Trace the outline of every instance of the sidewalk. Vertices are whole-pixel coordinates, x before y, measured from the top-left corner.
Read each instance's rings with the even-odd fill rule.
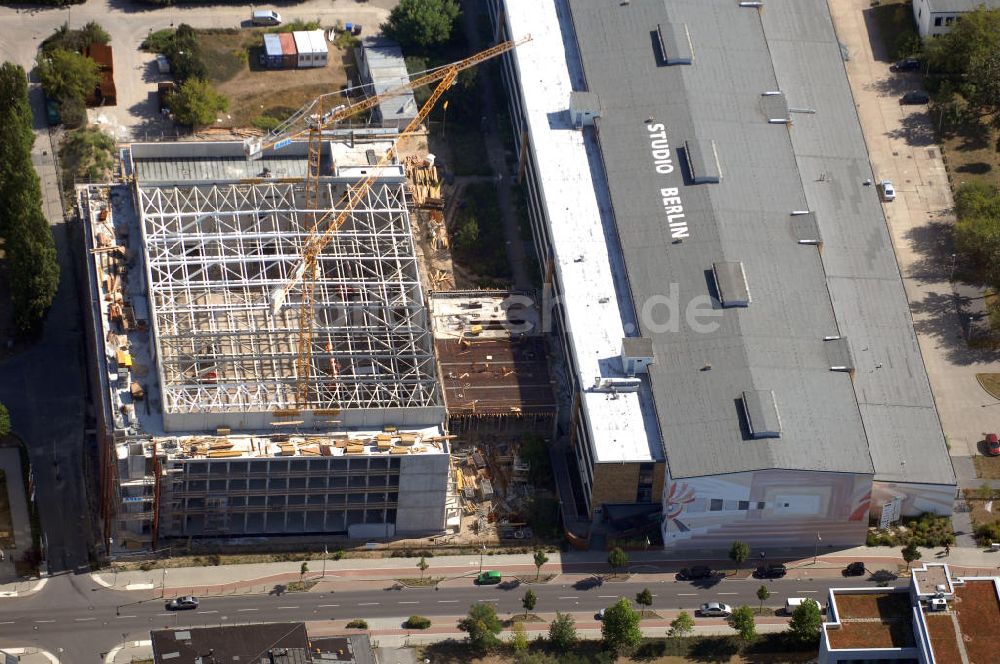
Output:
[[[95,581],[105,587],[120,590],[155,592],[204,595],[268,593],[275,587],[300,580],[300,561],[256,564],[176,568],[159,568],[148,571],[106,572],[91,574]],[[310,560],[304,579],[319,581],[312,591],[327,592],[333,589],[381,589],[398,579],[419,577],[418,558],[326,560],[324,577],[322,560]],[[821,552],[814,563],[812,555],[797,558],[770,554],[768,562],[787,561],[789,578],[840,578],[843,567],[849,562],[863,561],[870,570],[892,569],[903,563],[899,547],[859,547],[835,552]],[[963,575],[991,575],[1000,573],[1000,554],[979,549],[954,547],[946,558],[942,549],[923,549],[920,562],[946,562]],[[559,576],[558,582],[565,583],[599,574],[607,575],[606,553],[551,553],[547,564],[542,567],[542,574]],[[628,570],[636,579],[632,582],[645,583],[656,574],[673,575],[679,568],[697,562],[707,562],[720,569],[734,569],[732,561],[721,559],[681,560],[672,559],[662,552],[632,552]],[[479,555],[427,557],[427,577],[444,577],[445,587],[472,582],[481,565]],[[483,569],[495,569],[529,583],[534,579],[536,570],[529,554],[484,556]],[[757,561],[750,560],[734,575],[738,578],[748,577]]]

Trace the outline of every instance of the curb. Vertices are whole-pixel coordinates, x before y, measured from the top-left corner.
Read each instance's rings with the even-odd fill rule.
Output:
[[[24,591],[0,591],[0,598],[10,598],[27,597],[35,594],[41,591],[48,582],[49,578],[45,577],[38,580],[34,586]]]
[[[140,640],[138,641],[129,641],[117,645],[106,653],[104,660],[105,664],[113,664],[115,658],[123,649],[131,647],[145,647],[153,645],[151,640]]]
[[[47,659],[53,664],[60,664],[60,660],[51,653],[42,649],[34,647],[17,647],[11,648],[6,648],[0,649],[0,652],[14,656],[20,661],[20,656],[23,655],[39,654]]]

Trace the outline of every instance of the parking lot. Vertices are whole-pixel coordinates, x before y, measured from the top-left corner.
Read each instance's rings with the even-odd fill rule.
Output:
[[[918,339],[958,478],[964,486],[978,486],[970,458],[979,452],[986,433],[1000,427],[1000,403],[981,388],[975,378],[976,373],[1000,371],[1000,357],[995,351],[970,349],[966,344],[952,282],[954,259],[949,228],[954,223],[952,194],[926,105],[900,104],[901,96],[919,87],[919,74],[911,72],[890,72],[890,61],[876,33],[869,0],[829,0],[838,36],[849,52],[849,60],[845,63],[876,177],[893,181],[896,199],[883,205],[909,301]]]

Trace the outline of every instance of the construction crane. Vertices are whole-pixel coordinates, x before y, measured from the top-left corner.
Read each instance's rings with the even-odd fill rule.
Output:
[[[311,216],[309,233],[302,250],[301,260],[287,282],[275,288],[269,296],[272,315],[277,315],[285,304],[289,292],[301,281],[301,298],[299,311],[296,362],[296,401],[300,410],[308,407],[311,388],[314,310],[313,301],[318,274],[319,256],[367,194],[386,166],[396,158],[398,144],[416,132],[445,91],[453,85],[460,72],[506,52],[531,39],[528,35],[517,42],[507,41],[352,105],[342,106],[323,112],[324,95],[292,116],[278,131],[262,139],[250,139],[244,143],[247,159],[259,158],[265,148],[279,149],[288,145],[297,137],[309,133],[308,165],[305,181],[306,208]],[[378,105],[381,101],[433,82],[437,82],[435,89],[418,113],[396,137],[393,145],[382,157],[367,176],[352,187],[348,187],[342,198],[327,211],[319,214],[320,164],[323,130],[344,119]],[[295,126],[304,119],[305,127]]]

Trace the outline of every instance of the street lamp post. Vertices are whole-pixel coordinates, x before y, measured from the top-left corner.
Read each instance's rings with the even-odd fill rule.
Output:
[[[481,552],[480,554],[480,558],[479,573],[482,574],[483,568],[483,559],[486,548],[485,544],[482,544]]]
[[[326,545],[324,545],[323,559],[322,564],[322,573],[321,578],[325,578],[325,574],[326,562],[328,553],[328,549]]]
[[[164,565],[162,570],[161,587],[161,599],[165,597],[165,579],[167,572],[166,561],[164,561]]]
[[[814,559],[813,564],[816,565],[818,558],[818,548],[822,540],[821,535],[817,532],[814,553]]]

